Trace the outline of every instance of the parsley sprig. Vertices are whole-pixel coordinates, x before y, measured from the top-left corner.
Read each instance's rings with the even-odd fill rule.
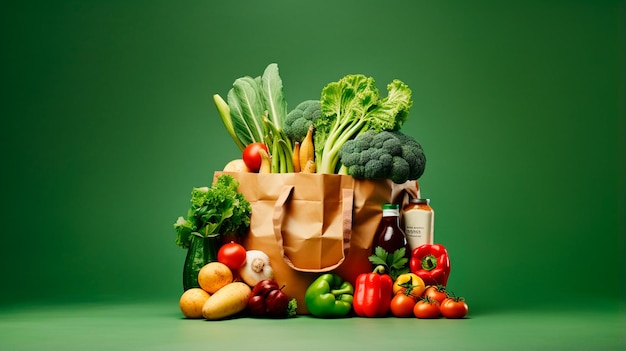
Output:
[[[377,246],[374,251],[374,254],[368,258],[370,262],[375,265],[380,265],[384,266],[386,271],[394,281],[395,281],[398,276],[409,272],[408,262],[409,260],[405,256],[406,252],[406,248],[400,248],[396,250],[392,253],[388,253],[385,249],[380,246]]]

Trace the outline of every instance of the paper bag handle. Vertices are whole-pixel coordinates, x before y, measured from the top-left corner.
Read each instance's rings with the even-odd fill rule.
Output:
[[[354,190],[350,188],[346,189],[342,189],[342,224],[343,244],[342,257],[338,262],[330,266],[316,269],[297,267],[287,256],[284,251],[282,229],[283,218],[285,213],[284,209],[288,201],[293,193],[294,185],[284,185],[282,190],[274,205],[273,218],[273,223],[274,233],[282,256],[288,266],[297,271],[306,272],[323,272],[333,270],[342,264],[350,247],[350,240],[352,229],[353,194]]]

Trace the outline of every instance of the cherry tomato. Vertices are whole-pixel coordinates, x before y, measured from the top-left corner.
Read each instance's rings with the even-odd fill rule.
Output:
[[[438,301],[434,300],[429,297],[424,297],[417,302],[414,307],[413,312],[416,318],[424,319],[428,319],[439,318],[441,314],[440,309],[440,304]]]
[[[450,296],[445,299],[442,303],[440,307],[441,314],[447,318],[453,319],[462,318],[466,316],[468,312],[468,306],[463,297]]]
[[[224,264],[232,270],[236,270],[243,266],[246,260],[246,249],[241,245],[235,242],[230,242],[222,245],[218,251],[217,257],[219,262]]]
[[[438,285],[432,285],[427,287],[423,294],[424,297],[428,297],[440,303],[438,304],[441,304],[448,296],[444,286]]]
[[[260,168],[262,160],[261,156],[258,150],[263,149],[268,153],[268,147],[264,144],[260,142],[254,142],[246,146],[242,153],[242,158],[247,167],[253,172],[258,172]]]
[[[401,293],[394,295],[391,301],[390,308],[392,314],[396,317],[408,317],[413,316],[413,310],[416,303],[415,297]]]

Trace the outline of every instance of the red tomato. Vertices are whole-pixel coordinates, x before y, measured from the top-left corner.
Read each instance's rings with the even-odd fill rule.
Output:
[[[428,297],[433,300],[437,301],[440,304],[448,297],[446,292],[445,287],[439,285],[437,286],[432,285],[427,287],[423,294],[424,297]]]
[[[230,242],[222,245],[218,251],[217,257],[219,262],[224,264],[232,270],[236,270],[243,266],[246,260],[246,249],[241,245],[235,242]]]
[[[441,315],[440,310],[440,304],[438,301],[434,300],[429,297],[421,298],[415,305],[413,311],[415,317],[423,319],[430,319],[437,318]]]
[[[410,295],[407,295],[403,293],[399,293],[394,296],[391,301],[390,308],[392,314],[396,317],[408,317],[413,316],[413,311],[416,301],[414,297]]]
[[[451,296],[445,299],[442,303],[440,307],[441,314],[445,317],[451,319],[462,318],[466,316],[468,312],[468,305],[462,297]]]
[[[269,148],[264,144],[260,142],[255,142],[246,146],[242,154],[242,158],[247,167],[253,172],[258,172],[260,168],[262,160],[261,156],[258,151],[263,148],[267,153]]]

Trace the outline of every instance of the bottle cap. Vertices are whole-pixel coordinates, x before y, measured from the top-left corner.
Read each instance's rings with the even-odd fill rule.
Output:
[[[399,216],[399,205],[397,204],[386,204],[382,205],[382,213],[383,217],[386,217]]]

